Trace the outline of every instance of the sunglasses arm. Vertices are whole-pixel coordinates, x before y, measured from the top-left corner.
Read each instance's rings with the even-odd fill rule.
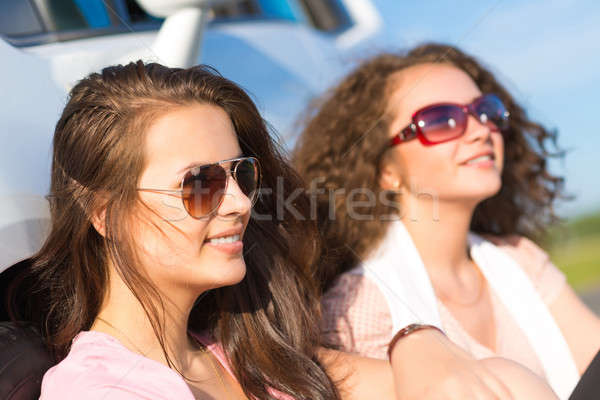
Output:
[[[405,128],[396,135],[390,139],[390,147],[412,139],[417,136],[417,127],[413,122]]]
[[[143,188],[139,188],[136,190],[140,191],[156,193],[163,193],[176,197],[180,197],[183,195],[183,191],[181,189],[175,190],[176,189],[171,190],[167,189],[159,189]]]

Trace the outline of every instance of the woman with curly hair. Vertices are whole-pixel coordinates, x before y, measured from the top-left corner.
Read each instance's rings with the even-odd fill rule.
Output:
[[[449,340],[476,359],[498,356],[517,361],[547,380],[561,399],[568,396],[600,345],[600,320],[581,302],[545,253],[531,240],[541,236],[548,224],[556,220],[552,204],[561,197],[562,179],[547,172],[547,142],[553,143],[557,136],[531,120],[492,74],[474,59],[452,46],[425,44],[403,54],[382,54],[364,62],[313,107],[294,153],[294,163],[309,186],[316,203],[316,216],[324,241],[320,272],[326,293],[323,298],[323,335],[330,345],[376,358],[384,358],[387,346],[397,332],[402,336],[414,331],[412,345],[405,356],[419,361],[419,347],[433,354],[438,344]],[[411,364],[428,376],[445,375],[432,360],[424,366],[417,361]],[[434,327],[443,331],[447,338],[435,330],[423,327]]]

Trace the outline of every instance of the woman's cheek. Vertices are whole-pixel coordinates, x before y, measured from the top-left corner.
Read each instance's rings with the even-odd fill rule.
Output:
[[[502,172],[504,165],[504,140],[502,134],[498,133],[494,135],[494,144],[495,150],[496,166],[498,170],[498,171]]]

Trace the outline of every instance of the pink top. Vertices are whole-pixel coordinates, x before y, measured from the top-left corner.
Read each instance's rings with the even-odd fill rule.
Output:
[[[322,299],[323,311],[323,329],[325,342],[339,346],[344,350],[370,357],[382,359],[387,358],[387,346],[393,336],[392,321],[387,302],[375,283],[360,275],[343,273]],[[439,299],[437,303],[443,327],[449,339],[460,346],[477,359],[497,356],[513,360],[527,367],[540,376],[545,378],[543,368],[528,340],[494,292],[491,292],[492,307],[496,324],[496,352],[474,339],[461,325]],[[566,284],[565,276],[551,262],[547,254],[527,238],[509,237],[502,239],[495,237],[487,237],[516,260],[532,281],[546,304],[551,305]]]
[[[52,400],[56,399],[67,400],[73,399],[100,400],[139,400],[143,399],[154,400],[194,400],[194,395],[185,381],[176,371],[157,361],[145,357],[126,348],[119,340],[108,334],[96,331],[82,331],[73,339],[70,351],[66,358],[46,372],[43,378],[40,400]],[[221,346],[207,336],[192,333],[218,360],[231,375],[235,379]],[[294,400],[289,396],[272,390],[271,394],[276,398],[282,400]]]

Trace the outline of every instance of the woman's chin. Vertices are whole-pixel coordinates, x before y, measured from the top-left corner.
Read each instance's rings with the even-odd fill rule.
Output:
[[[500,177],[490,177],[489,179],[483,180],[479,180],[476,185],[468,185],[471,186],[464,191],[469,194],[468,198],[469,197],[482,201],[486,200],[498,194],[501,188],[501,181]]]
[[[241,260],[232,260],[226,263],[213,265],[210,274],[212,278],[214,288],[234,285],[240,283],[246,275],[246,266],[244,260],[240,259]]]
[[[457,202],[470,205],[475,206],[493,197],[498,194],[501,188],[500,184],[496,185],[483,185],[476,187],[463,188],[459,190],[454,190],[452,194],[448,193],[444,196],[440,196],[440,202],[448,201],[454,204]]]

